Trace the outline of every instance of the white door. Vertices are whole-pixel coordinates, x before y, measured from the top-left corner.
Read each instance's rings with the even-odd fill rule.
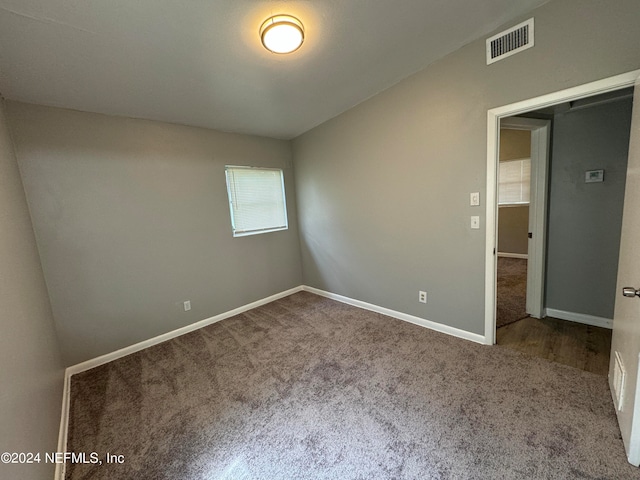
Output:
[[[547,120],[537,120],[529,119],[531,127],[531,192],[529,222],[529,235],[526,297],[526,312],[535,318],[543,318],[543,299],[546,255],[545,251],[546,237],[547,203],[547,174],[550,143],[550,134],[551,122]]]
[[[636,466],[640,465],[640,382],[638,378],[640,355],[640,297],[635,295],[636,290],[640,296],[640,89],[640,78],[636,83],[624,204],[614,318],[609,380],[622,435],[629,462]],[[628,296],[623,296],[623,287],[632,287],[632,290],[626,292]]]

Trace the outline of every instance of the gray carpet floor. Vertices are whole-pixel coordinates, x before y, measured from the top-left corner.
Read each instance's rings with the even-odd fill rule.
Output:
[[[68,450],[125,455],[125,464],[69,465],[66,479],[490,479],[638,479],[640,471],[627,463],[606,378],[496,346],[482,346],[308,293],[304,291],[72,377]]]
[[[496,327],[498,328],[528,317],[526,310],[527,263],[526,259],[498,257],[497,264],[497,286]]]

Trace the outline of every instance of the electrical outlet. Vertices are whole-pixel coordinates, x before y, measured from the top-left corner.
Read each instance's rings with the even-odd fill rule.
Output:
[[[419,291],[419,302],[422,303],[427,303],[427,292],[425,291]]]
[[[480,204],[480,193],[478,192],[474,192],[470,194],[470,205],[473,206],[479,206]]]
[[[191,304],[190,300],[186,300],[188,301],[184,301],[184,311],[188,311],[191,310]]]

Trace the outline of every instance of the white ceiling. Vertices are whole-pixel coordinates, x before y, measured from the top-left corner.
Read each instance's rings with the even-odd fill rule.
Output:
[[[279,138],[292,138],[335,116],[482,35],[549,0],[321,0],[307,1],[209,0],[0,0],[0,93],[8,99],[102,113],[129,116]],[[300,51],[281,57],[268,52],[259,44],[258,27],[269,15],[290,12],[305,24],[306,40]]]

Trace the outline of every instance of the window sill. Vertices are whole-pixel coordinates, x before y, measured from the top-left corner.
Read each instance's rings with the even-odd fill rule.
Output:
[[[283,226],[285,227],[272,228],[260,230],[251,231],[243,232],[233,232],[233,237],[242,237],[256,235],[266,233],[288,230],[288,226]]]

